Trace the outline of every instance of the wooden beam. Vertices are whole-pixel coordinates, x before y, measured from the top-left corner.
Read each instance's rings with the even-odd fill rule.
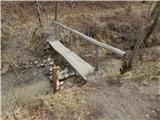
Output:
[[[58,9],[57,11],[58,7],[58,4],[56,0],[55,3],[54,10],[55,16],[54,20],[57,21],[57,15]],[[58,27],[59,26],[55,25],[55,35],[57,40],[59,40],[58,31]]]
[[[121,50],[108,45],[100,42],[82,33],[76,30],[70,28],[56,21],[54,23],[57,25],[66,29],[73,32],[74,33],[78,35],[82,38],[91,43],[103,48],[105,48],[123,57],[126,53],[125,52]]]
[[[55,9],[54,10],[55,16],[54,20],[57,21],[57,7],[58,5],[56,0],[55,5]]]
[[[58,79],[57,74],[57,70],[55,65],[53,65],[52,74],[52,82],[53,82],[52,86],[53,94],[57,91],[57,81]]]
[[[96,45],[96,51],[95,49],[96,58],[96,62],[95,71],[98,71],[99,69],[99,46]]]

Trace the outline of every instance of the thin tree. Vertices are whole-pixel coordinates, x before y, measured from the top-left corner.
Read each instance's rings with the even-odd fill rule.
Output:
[[[152,33],[156,26],[158,22],[160,15],[160,2],[158,1],[155,6],[151,13],[150,17],[149,18],[148,24],[146,28],[145,32],[141,37],[139,40],[137,40],[136,44],[135,44],[133,52],[131,52],[130,57],[128,61],[124,61],[123,65],[122,63],[122,68],[120,70],[121,74],[125,73],[127,71],[133,67],[133,63],[135,63],[135,59],[137,55],[139,49],[143,42],[144,43],[145,43]]]
[[[40,2],[36,1],[35,1],[36,8],[37,10],[39,22],[41,27],[42,25],[42,21],[41,13],[41,9],[40,5],[41,7]]]

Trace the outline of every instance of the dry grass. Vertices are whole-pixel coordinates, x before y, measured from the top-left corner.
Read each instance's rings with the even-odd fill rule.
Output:
[[[128,72],[121,76],[118,76],[122,79],[132,79],[139,82],[144,82],[152,84],[158,85],[160,81],[160,59],[158,59],[154,61],[151,61],[143,63],[140,65],[136,67],[132,70]]]
[[[61,120],[83,120],[85,119],[85,115],[87,112],[87,108],[86,101],[83,90],[79,88],[74,88],[70,89],[69,89],[58,92],[54,95],[50,94],[46,96],[36,99],[36,101],[40,100],[41,101],[40,104],[36,105],[35,106],[31,105],[33,107],[29,107],[28,110],[26,109],[21,108],[17,109],[14,113],[14,115],[11,113],[5,116],[4,119],[5,120],[14,120],[14,116],[15,117],[19,120],[19,119],[28,120],[46,120],[50,119]]]

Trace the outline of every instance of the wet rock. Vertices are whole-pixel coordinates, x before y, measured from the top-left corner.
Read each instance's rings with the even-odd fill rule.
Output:
[[[46,66],[42,63],[41,65],[40,63],[40,67],[44,67]]]
[[[60,87],[60,82],[61,81],[57,80],[57,87]]]
[[[50,61],[51,61],[51,60],[50,56],[47,60]]]
[[[69,73],[70,76],[74,76],[75,74],[76,73],[73,72]]]
[[[52,72],[53,68],[52,67],[48,70],[51,72]]]
[[[49,65],[53,65],[54,63],[55,62],[50,62]]]
[[[56,66],[56,67],[53,68],[56,69],[58,70],[56,71],[60,70],[60,66]]]
[[[34,65],[37,65],[38,63],[38,61],[34,61]]]
[[[41,63],[45,65],[47,62],[47,60],[43,60],[43,63]]]
[[[33,62],[31,60],[29,64],[32,65],[33,65]]]
[[[60,90],[60,86],[61,88],[60,84],[59,79],[57,82],[56,90]]]
[[[4,74],[8,72],[10,68],[10,66],[8,65],[6,65],[2,68],[1,73],[2,74]]]
[[[65,75],[64,73],[64,78],[68,78],[69,76],[70,75],[66,73]]]
[[[60,85],[61,87],[64,83],[62,80],[60,83]]]
[[[60,80],[64,79],[64,76],[60,74],[58,76],[58,80]]]
[[[69,72],[68,69],[69,68],[66,68],[59,73],[59,74],[63,75]]]

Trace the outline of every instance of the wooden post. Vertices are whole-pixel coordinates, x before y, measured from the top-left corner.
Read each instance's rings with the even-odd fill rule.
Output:
[[[98,71],[99,69],[99,46],[96,45],[96,52],[95,50],[96,58],[96,65],[95,70]]]
[[[54,20],[57,21],[57,7],[58,5],[56,1],[55,4],[55,9],[54,10],[55,16]]]
[[[58,4],[56,0],[54,10],[55,16],[54,20],[57,21],[57,8]],[[59,26],[55,25],[55,34],[57,41],[59,39],[58,36],[58,27]]]
[[[53,92],[54,94],[57,90],[57,78],[58,80],[57,74],[57,70],[55,65],[53,65],[52,74],[53,85],[52,86]]]

